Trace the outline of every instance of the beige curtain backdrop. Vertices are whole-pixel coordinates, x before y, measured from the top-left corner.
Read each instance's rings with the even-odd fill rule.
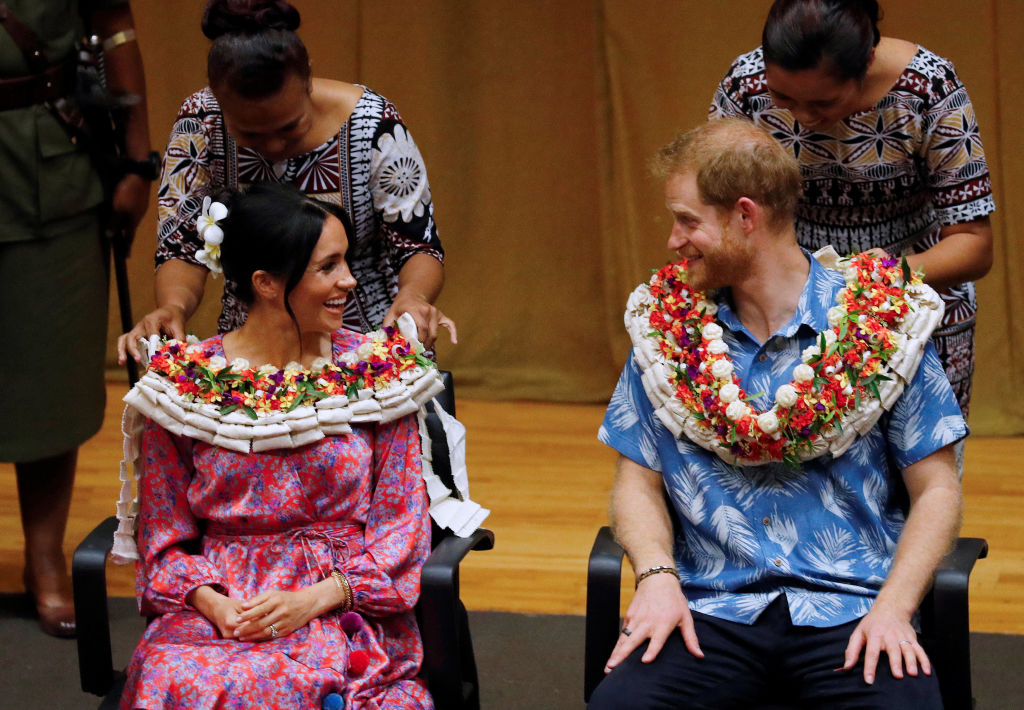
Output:
[[[645,160],[678,130],[702,122],[714,88],[735,56],[756,46],[770,0],[401,0],[385,3],[362,0],[297,0],[316,75],[363,83],[395,101],[426,159],[441,237],[448,253],[446,287],[438,305],[459,324],[459,345],[439,347],[440,361],[456,373],[460,397],[597,402],[608,399],[629,348],[620,317],[629,290],[670,257],[664,245],[669,225],[659,185],[646,176]],[[975,103],[996,189],[996,266],[979,285],[978,361],[971,421],[975,434],[1024,433],[1024,326],[1021,322],[1024,209],[1007,198],[1024,190],[1024,168],[1016,157],[1024,153],[1024,93],[1016,76],[1024,62],[1024,4],[1018,0],[946,1],[883,0],[883,33],[913,40],[954,61]],[[199,29],[202,2],[136,2],[133,9],[146,64],[153,145],[161,150],[181,99],[205,84],[206,42]],[[136,316],[151,309],[155,208],[140,227],[130,266]],[[214,333],[220,282],[210,281],[203,307],[189,326],[202,337]],[[111,339],[120,328],[112,312]]]

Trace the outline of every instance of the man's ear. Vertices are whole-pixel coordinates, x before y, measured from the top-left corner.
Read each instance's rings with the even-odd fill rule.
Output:
[[[736,203],[734,211],[745,233],[750,234],[765,219],[766,213],[762,207],[751,199],[747,197],[741,197]]]
[[[281,279],[263,270],[257,270],[252,275],[252,285],[254,294],[262,299],[274,301],[278,299],[279,295],[283,292]]]

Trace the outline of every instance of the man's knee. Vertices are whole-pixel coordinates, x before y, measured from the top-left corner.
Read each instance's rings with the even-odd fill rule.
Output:
[[[587,710],[659,710],[663,708],[682,708],[686,705],[673,704],[667,705],[654,695],[652,682],[639,677],[627,666],[622,666],[606,676],[594,691],[587,706]]]

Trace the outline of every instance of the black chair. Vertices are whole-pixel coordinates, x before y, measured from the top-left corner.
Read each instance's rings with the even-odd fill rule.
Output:
[[[920,606],[921,640],[937,673],[945,710],[969,710],[974,707],[971,685],[970,645],[968,603],[968,580],[976,561],[987,556],[988,546],[986,540],[975,538],[959,538],[953,551],[944,558],[938,570],[932,587]],[[604,676],[603,668],[620,634],[620,600],[621,570],[624,551],[614,539],[610,528],[602,526],[597,535],[589,557],[587,592],[585,643],[584,699],[588,702],[593,691]],[[772,708],[786,708],[787,698],[772,698]]]
[[[466,610],[459,595],[459,564],[471,550],[493,549],[494,534],[483,527],[465,539],[433,525],[432,551],[421,572],[421,593],[416,613],[423,639],[424,657],[421,673],[426,680],[438,710],[479,710],[479,685]],[[125,672],[113,668],[106,584],[106,564],[117,525],[117,519],[111,516],[99,524],[75,550],[72,565],[80,680],[83,690],[103,698],[98,710],[112,710],[117,707],[126,679]],[[433,443],[432,452],[435,471],[446,483],[452,479],[443,432],[432,404],[428,406],[427,426]],[[436,398],[444,409],[454,415],[451,373],[442,372],[447,389]]]

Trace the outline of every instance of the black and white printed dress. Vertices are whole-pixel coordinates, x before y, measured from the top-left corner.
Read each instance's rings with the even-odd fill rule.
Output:
[[[797,235],[800,245],[812,250],[831,244],[843,255],[881,247],[891,254],[919,253],[937,244],[942,227],[981,219],[994,211],[990,177],[972,104],[951,63],[920,46],[894,86],[874,107],[853,114],[824,130],[805,130],[788,110],[775,106],[768,92],[761,48],[738,57],[716,90],[709,112],[711,118],[744,117],[765,129],[794,154],[801,166],[804,190],[797,209]],[[974,333],[977,305],[973,282],[940,291],[946,308],[943,322],[932,338],[965,417],[968,410],[974,361]]]
[[[344,315],[344,327],[361,333],[379,327],[397,291],[397,274],[412,254],[425,253],[442,262],[444,253],[437,234],[432,201],[423,160],[396,107],[385,98],[363,86],[363,93],[350,117],[329,140],[307,153],[273,164],[251,149],[238,146],[226,131],[220,106],[208,87],[185,99],[174,125],[164,157],[158,199],[158,238],[156,266],[175,258],[201,266],[195,255],[203,246],[196,229],[196,220],[201,212],[203,197],[226,187],[243,188],[253,183],[272,181],[293,184],[310,197],[343,206],[352,218],[356,233],[347,261],[358,283],[354,298],[349,298]],[[246,306],[236,296],[234,283],[226,281],[218,327],[221,333],[236,329],[246,320]]]

